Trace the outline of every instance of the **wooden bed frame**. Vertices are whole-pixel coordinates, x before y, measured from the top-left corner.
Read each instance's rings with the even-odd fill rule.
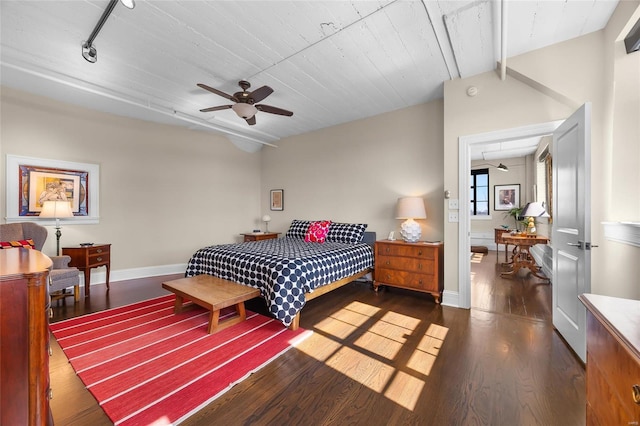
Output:
[[[341,287],[354,281],[355,280],[364,276],[368,273],[373,273],[373,268],[369,268],[362,271],[329,284],[320,287],[309,293],[305,293],[305,299],[307,302],[336,289]],[[299,311],[292,322],[289,327],[290,330],[296,330],[299,328],[300,316],[301,311]]]

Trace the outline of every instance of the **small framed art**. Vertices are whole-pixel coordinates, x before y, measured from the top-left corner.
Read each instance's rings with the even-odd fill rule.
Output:
[[[270,210],[275,211],[282,211],[284,206],[283,199],[283,189],[275,189],[270,191]]]
[[[499,211],[507,211],[515,207],[520,207],[520,184],[512,184],[510,185],[494,185],[494,210]]]

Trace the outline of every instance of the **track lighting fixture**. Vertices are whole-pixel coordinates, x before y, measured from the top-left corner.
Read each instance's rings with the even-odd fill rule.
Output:
[[[485,163],[481,164],[477,164],[472,166],[475,167],[481,166],[485,165],[488,165],[494,167],[498,170],[500,171],[507,172],[509,171],[508,167],[502,163],[501,163],[497,166],[493,164],[489,163]]]
[[[93,44],[93,42],[110,15],[117,4],[118,0],[110,0],[108,5],[91,34],[88,40],[82,42],[82,56],[89,62],[94,64],[97,60],[97,52],[96,48]],[[135,6],[135,0],[120,0],[123,5],[129,9],[133,9]]]

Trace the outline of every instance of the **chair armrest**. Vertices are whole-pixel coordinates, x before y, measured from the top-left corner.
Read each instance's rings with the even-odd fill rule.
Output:
[[[68,265],[71,260],[71,257],[67,255],[63,255],[61,256],[50,256],[51,259],[53,263],[53,269],[64,269],[68,268]]]

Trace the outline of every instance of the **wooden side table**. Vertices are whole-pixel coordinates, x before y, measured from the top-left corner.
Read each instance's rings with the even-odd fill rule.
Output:
[[[68,266],[75,266],[84,273],[85,298],[90,296],[90,269],[105,266],[106,268],[106,280],[107,290],[109,290],[110,256],[110,248],[111,244],[94,244],[90,246],[74,246],[62,248],[62,254],[70,256],[71,260]]]
[[[549,240],[547,237],[539,236],[514,236],[506,234],[502,236],[506,244],[510,244],[515,246],[514,252],[510,263],[512,267],[512,271],[501,273],[502,276],[515,276],[521,268],[528,268],[533,275],[541,279],[550,281],[550,278],[537,274],[540,272],[540,268],[536,263],[534,258],[530,253],[530,248],[537,244],[547,244]]]
[[[262,232],[264,233],[246,233],[240,234],[244,236],[244,242],[255,241],[265,240],[270,239],[276,239],[280,233]]]

